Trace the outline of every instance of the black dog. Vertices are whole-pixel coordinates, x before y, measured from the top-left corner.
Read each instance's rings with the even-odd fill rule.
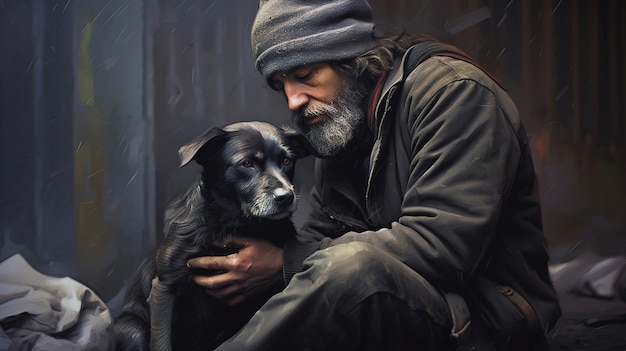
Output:
[[[167,221],[167,234],[153,259],[147,262],[130,288],[121,314],[116,318],[115,329],[117,340],[117,350],[212,350],[242,327],[262,304],[280,289],[279,287],[263,296],[232,307],[208,296],[201,288],[191,281],[192,272],[186,266],[186,261],[194,257],[209,255],[224,255],[232,253],[233,249],[214,247],[214,243],[230,236],[258,237],[267,239],[280,246],[286,239],[295,235],[295,230],[290,218],[296,207],[296,196],[292,182],[295,159],[311,154],[308,142],[302,135],[286,128],[279,128],[265,122],[241,122],[222,128],[213,128],[180,149],[181,167],[193,160],[199,163],[203,170],[199,182],[170,206],[170,215]]]

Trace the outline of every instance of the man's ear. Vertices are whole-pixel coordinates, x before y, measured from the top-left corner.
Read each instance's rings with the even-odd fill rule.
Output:
[[[314,149],[304,135],[291,128],[286,126],[281,127],[289,143],[290,149],[295,153],[297,158],[303,158],[307,156],[312,155],[316,157],[321,157]]]
[[[215,127],[206,131],[201,135],[195,138],[187,144],[181,147],[178,151],[181,162],[180,167],[184,166],[193,160],[202,165],[211,159],[214,153],[225,143],[227,132],[220,128]]]

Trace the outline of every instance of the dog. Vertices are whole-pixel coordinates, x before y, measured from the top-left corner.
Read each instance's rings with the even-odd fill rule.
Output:
[[[202,173],[197,183],[168,207],[166,225],[166,235],[153,258],[144,263],[129,289],[120,315],[115,318],[116,350],[212,350],[239,330],[264,303],[282,287],[278,287],[266,294],[234,306],[229,306],[210,296],[191,280],[193,274],[210,274],[206,272],[192,272],[185,264],[190,258],[208,255],[226,255],[237,251],[231,248],[216,247],[215,243],[236,236],[262,238],[281,246],[288,238],[295,237],[295,229],[290,217],[296,208],[297,196],[292,182],[296,159],[311,155],[313,151],[304,136],[287,127],[278,127],[265,122],[254,121],[234,123],[223,128],[210,129],[180,149],[181,167],[193,161],[201,165]]]

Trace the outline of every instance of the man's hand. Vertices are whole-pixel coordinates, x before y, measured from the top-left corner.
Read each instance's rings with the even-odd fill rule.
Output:
[[[212,272],[218,272],[214,275],[196,275],[193,280],[199,285],[205,288],[208,294],[230,305],[235,305],[242,302],[248,298],[267,290],[282,280],[283,256],[283,250],[268,241],[248,238],[233,238],[227,241],[228,246],[240,248],[238,252],[225,256],[207,256],[190,259],[187,263],[187,267],[202,269]]]

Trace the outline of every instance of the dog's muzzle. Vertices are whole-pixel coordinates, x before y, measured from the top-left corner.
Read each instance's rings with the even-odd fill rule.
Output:
[[[294,200],[295,197],[293,192],[287,189],[283,188],[279,188],[274,190],[272,196],[273,198],[279,205],[284,206],[291,204]]]

